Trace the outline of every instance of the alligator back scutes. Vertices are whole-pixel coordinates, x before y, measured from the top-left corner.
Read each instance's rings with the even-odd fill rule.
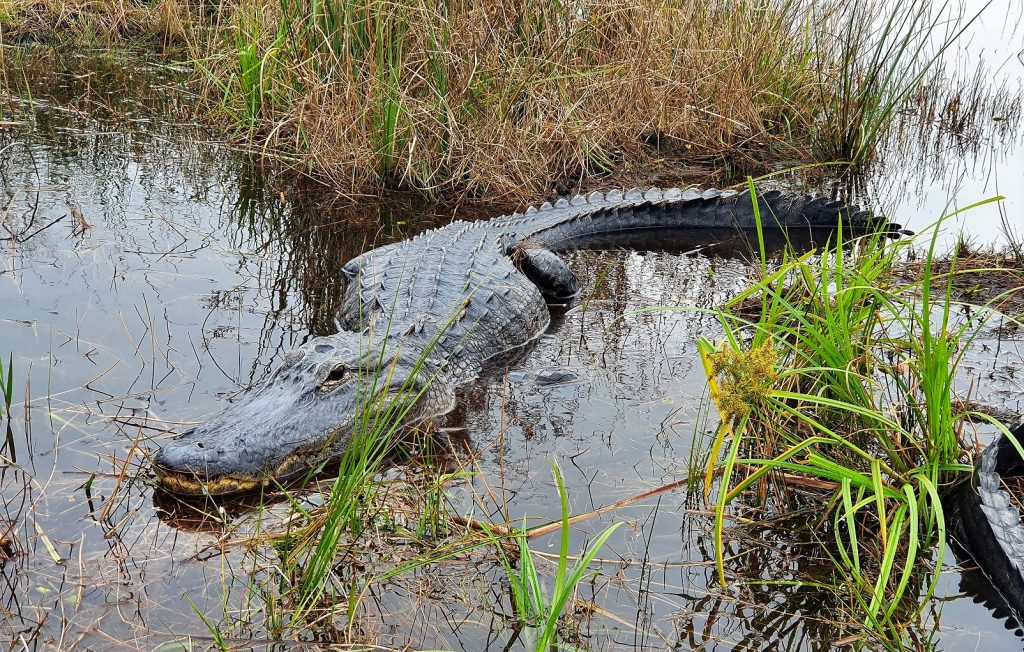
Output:
[[[554,203],[547,202],[537,207],[530,206],[525,212],[499,217],[489,223],[493,226],[518,231],[523,235],[574,220],[588,218],[609,211],[650,208],[654,209],[677,208],[685,215],[683,221],[664,225],[668,227],[724,228],[732,227],[751,228],[755,225],[755,214],[749,191],[708,189],[702,191],[693,187],[685,189],[633,188],[625,191],[593,192],[589,194],[559,199]],[[877,223],[894,233],[901,229],[900,225],[890,224],[883,218],[873,219],[868,212],[825,197],[793,194],[775,190],[768,190],[757,194],[759,212],[766,226],[812,227],[835,228],[841,223],[859,232],[864,232]]]
[[[664,190],[653,186],[645,190],[635,187],[625,191],[612,190],[605,193],[594,191],[587,195],[578,194],[572,197],[562,197],[553,202],[546,202],[538,206],[528,206],[523,213],[516,212],[495,219],[491,224],[506,226],[528,222],[535,213],[543,213],[564,211],[569,214],[577,213],[581,215],[600,209],[618,206],[622,207],[650,202],[670,201],[675,202],[683,202],[701,199],[706,200],[724,199],[740,194],[734,190],[724,190],[710,189],[702,191],[695,187],[684,189],[674,187]]]
[[[566,197],[488,220],[454,222],[447,226],[427,230],[408,240],[377,248],[369,252],[378,264],[412,244],[429,240],[439,231],[451,232],[453,228],[460,228],[460,236],[480,228],[508,236],[510,241],[524,240],[542,231],[573,222],[617,213],[673,210],[676,217],[655,218],[649,224],[633,223],[632,228],[753,228],[755,224],[753,205],[748,191],[708,189],[702,191],[695,187],[661,189],[652,187],[645,190],[634,188]],[[864,232],[875,225],[870,213],[829,198],[793,194],[775,190],[768,190],[757,194],[760,213],[765,226],[807,227],[833,229],[841,223],[857,232]],[[345,267],[345,275],[353,279],[367,258],[365,254],[350,261]],[[876,221],[891,233],[899,232],[901,227],[880,217]],[[552,238],[552,242],[560,240],[565,243],[567,236]]]
[[[975,472],[970,481],[962,484],[944,496],[943,501],[952,516],[950,533],[958,548],[970,556],[1019,623],[1024,615],[1024,528],[1019,510],[1004,482],[1008,478],[1024,475],[1024,461],[1011,440],[1006,435],[1000,435],[975,459]],[[1019,441],[1024,440],[1024,422],[1013,428],[1012,434]]]
[[[1000,436],[995,442],[986,448],[981,455],[975,475],[980,502],[980,508],[984,513],[1001,548],[1012,566],[1020,573],[1024,573],[1024,526],[1021,522],[1020,512],[1003,486],[1000,473],[1007,474],[1013,471],[999,461],[1018,455],[1012,443],[1004,436]],[[1024,427],[1018,427],[1018,433],[1024,433]]]

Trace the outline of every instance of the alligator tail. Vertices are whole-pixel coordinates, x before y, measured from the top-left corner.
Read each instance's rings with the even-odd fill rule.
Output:
[[[975,472],[970,482],[964,483],[951,497],[950,503],[954,510],[953,529],[952,533],[955,540],[974,560],[1020,622],[1024,616],[1024,529],[1019,511],[1003,484],[1004,479],[1024,474],[1024,461],[1008,437],[1001,435],[982,452],[977,459]],[[1024,442],[1024,422],[1012,432],[1019,442]]]
[[[504,218],[504,226],[516,232],[521,241],[533,242],[555,250],[587,247],[588,241],[623,232],[663,229],[756,229],[756,216],[749,191],[678,189],[661,190],[653,188],[644,192],[634,189],[626,192],[592,193],[550,203]],[[763,227],[779,227],[791,229],[834,230],[841,226],[852,233],[861,234],[879,230],[896,235],[903,233],[900,226],[839,201],[772,190],[757,194],[758,207]]]

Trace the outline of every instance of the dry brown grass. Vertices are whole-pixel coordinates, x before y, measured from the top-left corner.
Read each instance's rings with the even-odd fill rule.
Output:
[[[434,195],[458,192],[500,199],[535,197],[557,188],[572,188],[593,175],[661,165],[662,157],[807,160],[808,142],[798,130],[810,123],[821,82],[807,63],[813,46],[797,28],[801,18],[784,2],[769,2],[758,8],[748,3],[651,3],[640,0],[609,0],[559,8],[553,3],[372,2],[346,19],[311,16],[307,3],[294,3],[290,17],[270,8],[236,14],[235,33],[258,53],[262,85],[245,85],[246,72],[233,52],[222,52],[213,76],[228,83],[225,106],[233,121],[252,120],[261,144],[269,149],[301,153],[303,161],[341,189],[357,192],[383,185],[407,186]]]
[[[119,0],[0,0],[0,37],[7,42],[21,38],[107,42],[129,39],[184,46],[185,58],[194,61],[199,111],[228,135],[276,156],[344,193],[377,192],[383,188],[410,188],[430,198],[474,197],[494,202],[514,201],[578,189],[606,177],[642,179],[663,170],[697,164],[742,174],[837,158],[842,150],[871,155],[859,138],[862,120],[884,122],[873,101],[898,102],[903,95],[878,86],[877,75],[889,72],[889,55],[878,57],[876,77],[863,96],[856,93],[864,67],[851,63],[851,53],[869,53],[876,35],[850,18],[869,18],[881,3],[833,0],[799,3],[789,0],[691,2],[687,0],[607,0],[482,2],[409,0],[228,0],[214,5],[195,0],[159,0],[148,4]]]
[[[29,41],[46,42],[64,42],[70,39],[83,44],[102,43],[106,44],[121,38],[131,38],[142,34],[153,22],[153,12],[150,6],[119,0],[0,0],[0,32],[5,43]]]

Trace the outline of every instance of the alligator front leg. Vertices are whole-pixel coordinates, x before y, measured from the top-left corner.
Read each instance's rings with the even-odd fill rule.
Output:
[[[531,244],[521,244],[514,249],[511,258],[519,270],[537,286],[547,302],[564,303],[578,296],[581,290],[579,280],[563,259],[550,250]]]

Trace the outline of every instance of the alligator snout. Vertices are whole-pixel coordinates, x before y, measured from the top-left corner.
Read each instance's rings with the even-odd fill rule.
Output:
[[[297,436],[293,428],[277,429],[272,421],[266,424],[243,422],[248,427],[243,430],[235,424],[227,429],[219,418],[215,423],[186,431],[177,438],[165,443],[154,455],[152,461],[155,472],[164,487],[176,493],[191,495],[222,495],[256,490],[275,481],[285,481],[308,469],[311,463],[304,451],[312,436]]]
[[[232,493],[257,488],[261,483],[261,471],[256,465],[246,464],[244,458],[237,450],[232,454],[219,442],[208,437],[200,429],[191,428],[172,441],[165,443],[153,456],[153,467],[160,481],[169,489],[178,493],[195,495]]]
[[[153,462],[157,469],[176,473],[207,474],[212,470],[216,471],[221,465],[221,458],[225,456],[225,451],[207,441],[196,437],[196,428],[191,428],[179,435],[177,439],[164,445],[154,455]]]

